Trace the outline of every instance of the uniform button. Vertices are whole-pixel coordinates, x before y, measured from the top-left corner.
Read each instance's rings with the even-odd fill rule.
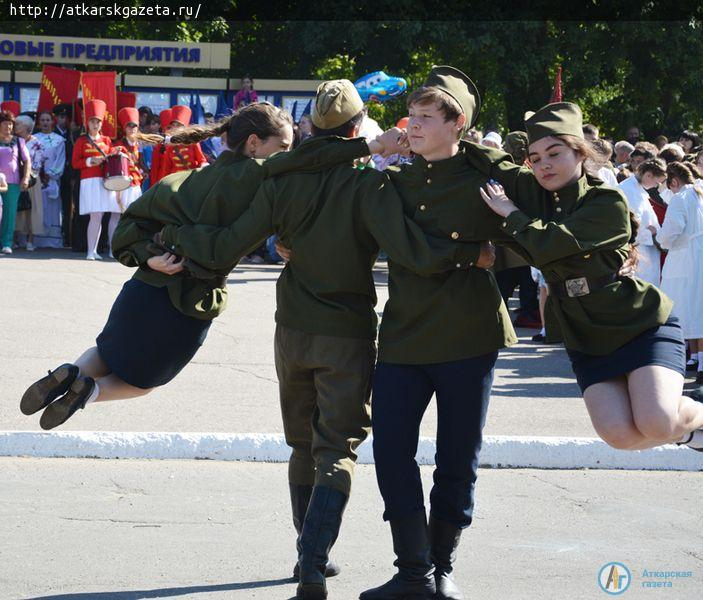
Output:
[[[420,205],[419,207],[421,211],[425,211],[426,209],[426,205],[422,204],[424,205]]]
[[[507,227],[507,222],[504,221],[502,224],[503,229],[504,228]]]
[[[429,177],[426,181],[427,184],[431,184],[431,180],[432,181]]]
[[[456,266],[457,269],[461,268],[461,264],[459,263],[457,263]]]
[[[475,263],[471,262],[470,261],[469,266],[473,266],[474,264]]]
[[[559,198],[555,196],[554,199],[556,203],[557,201],[557,204],[560,200]]]
[[[459,238],[459,233],[455,231],[451,233],[451,238],[455,240]]]
[[[589,254],[585,254],[583,258],[586,259],[588,259],[592,256]]]
[[[431,169],[433,165],[430,163],[428,163],[427,166],[428,169]]]
[[[518,234],[517,233],[517,231],[515,230],[511,233],[514,235]]]
[[[556,209],[556,213],[557,211],[558,213],[562,211],[563,210],[559,207],[557,207]]]

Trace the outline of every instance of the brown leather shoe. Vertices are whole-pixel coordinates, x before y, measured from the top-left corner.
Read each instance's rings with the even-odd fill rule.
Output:
[[[40,426],[46,430],[52,429],[62,424],[70,418],[79,408],[83,409],[87,401],[90,397],[96,385],[94,379],[90,377],[78,377],[73,383],[66,394],[61,398],[50,404],[44,411],[40,419]]]
[[[21,412],[26,415],[31,415],[46,407],[53,401],[66,393],[79,374],[79,369],[76,365],[65,363],[53,371],[49,371],[48,375],[33,383],[25,392],[22,397],[20,404]]]

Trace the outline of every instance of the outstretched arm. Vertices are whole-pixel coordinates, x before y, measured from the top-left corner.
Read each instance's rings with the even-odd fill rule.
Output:
[[[503,217],[502,227],[529,255],[533,264],[539,266],[586,251],[607,247],[618,247],[628,243],[630,236],[630,229],[627,202],[620,193],[610,190],[605,190],[601,193],[595,194],[577,211],[568,216],[560,223],[530,217],[516,207],[506,195],[501,186],[493,186],[489,184],[485,190],[481,189],[481,195],[494,212]]]
[[[267,181],[260,188],[248,209],[228,227],[221,227],[210,225],[168,225],[161,231],[161,240],[168,249],[181,256],[188,257],[206,269],[215,270],[231,268],[246,254],[272,233],[273,197],[274,190],[272,181]]]

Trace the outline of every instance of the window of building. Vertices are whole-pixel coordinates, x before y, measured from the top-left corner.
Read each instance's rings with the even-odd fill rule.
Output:
[[[170,99],[170,93],[166,92],[136,92],[136,107],[146,106],[150,108],[155,115],[157,115],[163,110],[171,108]]]

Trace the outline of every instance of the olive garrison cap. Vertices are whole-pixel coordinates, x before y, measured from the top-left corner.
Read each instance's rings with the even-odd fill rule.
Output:
[[[525,125],[530,144],[549,136],[569,135],[584,139],[582,128],[583,124],[583,118],[581,110],[577,105],[569,102],[547,104],[534,113],[529,112],[525,113]]]
[[[511,155],[516,163],[523,163],[527,155],[528,139],[526,133],[521,131],[513,131],[508,133],[503,143],[503,150]]]
[[[352,82],[345,79],[324,82],[318,87],[311,111],[311,120],[318,129],[329,130],[340,126],[349,121],[363,110],[364,105],[357,90]]]
[[[473,127],[478,117],[481,106],[481,101],[479,93],[475,85],[469,77],[461,71],[453,67],[443,65],[433,67],[423,85],[427,87],[436,87],[449,95],[458,103],[466,117],[466,122],[465,129]]]

